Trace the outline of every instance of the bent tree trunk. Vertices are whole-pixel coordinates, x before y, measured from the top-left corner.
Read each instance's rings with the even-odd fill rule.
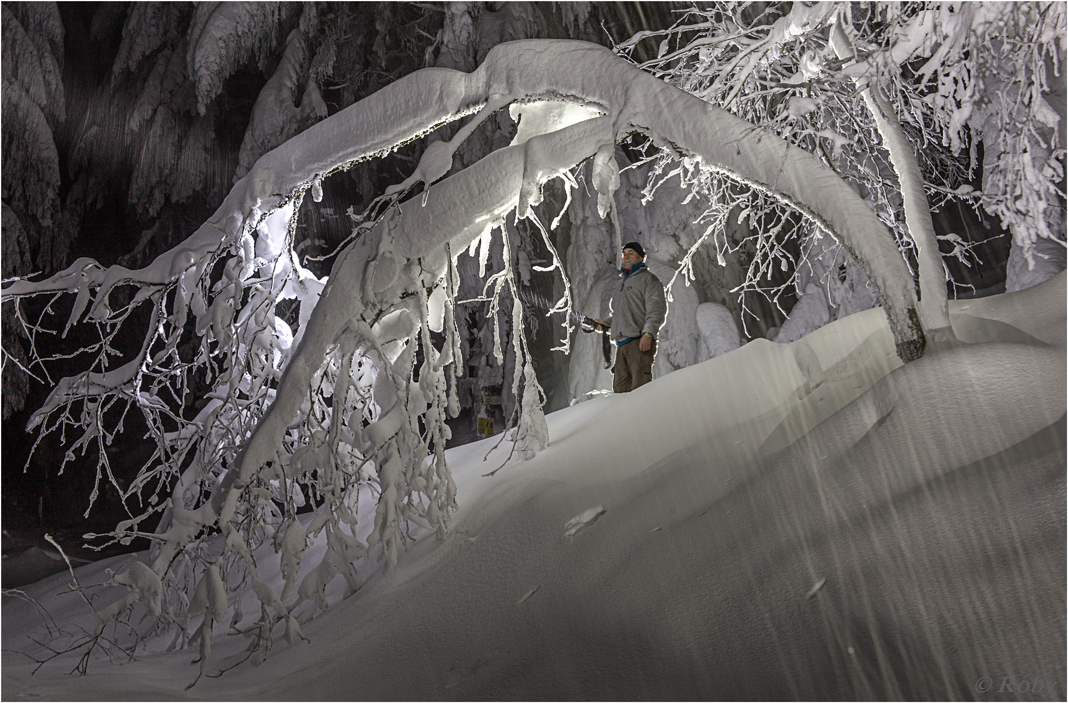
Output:
[[[919,317],[927,335],[936,334],[940,337],[952,337],[953,333],[948,314],[948,300],[945,275],[929,206],[923,187],[923,179],[913,147],[908,141],[889,101],[878,86],[864,85],[861,79],[855,75],[854,81],[861,90],[861,95],[873,118],[898,178],[902,196],[906,227],[917,249],[920,287]],[[831,28],[830,42],[839,59],[853,60],[856,54],[851,42],[845,32],[840,21],[835,21]]]

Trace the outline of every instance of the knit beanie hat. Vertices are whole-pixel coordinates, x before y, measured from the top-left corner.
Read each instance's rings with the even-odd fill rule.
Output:
[[[645,251],[641,244],[637,242],[630,242],[623,245],[622,249],[631,249],[638,253],[644,260],[645,256]]]

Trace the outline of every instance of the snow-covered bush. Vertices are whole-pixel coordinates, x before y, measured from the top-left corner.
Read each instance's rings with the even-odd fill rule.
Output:
[[[737,327],[729,310],[723,305],[716,303],[703,303],[698,307],[696,317],[700,337],[698,342],[697,361],[704,361],[721,355],[738,348],[740,343]]]

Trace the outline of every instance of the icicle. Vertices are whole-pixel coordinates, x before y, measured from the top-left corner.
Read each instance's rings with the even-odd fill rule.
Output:
[[[608,213],[610,203],[614,203],[614,195],[620,185],[620,176],[618,166],[615,159],[615,143],[606,143],[599,147],[594,158],[592,176],[593,185],[598,195],[598,202],[597,207],[600,217],[604,218]]]
[[[559,312],[565,312],[564,320],[561,324],[564,328],[564,339],[561,345],[553,348],[553,351],[559,350],[566,354],[570,353],[572,305],[571,288],[569,279],[555,247],[538,217],[532,212],[529,218],[532,220],[542,235],[544,242],[552,255],[553,264],[549,267],[534,267],[536,271],[550,272],[556,269],[560,270],[564,286],[564,294],[546,314],[546,316]]]
[[[548,442],[548,432],[543,410],[544,398],[543,390],[537,380],[532,361],[528,356],[523,373],[524,382],[521,423],[519,430],[519,435],[521,442],[520,448],[525,459],[531,459],[535,453],[545,448]]]
[[[485,277],[486,266],[489,258],[492,240],[492,235],[493,227],[489,224],[478,240],[480,248],[479,253],[479,278]]]
[[[512,348],[515,355],[515,365],[513,373],[512,394],[518,404],[520,398],[521,370],[525,364],[525,351],[523,347],[523,335],[522,304],[518,296],[513,294],[512,321]]]
[[[618,220],[617,209],[613,198],[611,205],[610,212],[613,225],[615,244],[616,268],[622,267],[622,251],[621,228]]]
[[[550,230],[555,231],[562,218],[567,211],[572,199],[571,194],[572,188],[577,188],[577,183],[569,171],[564,171],[559,176],[564,185],[565,202],[557,215],[551,223]]]
[[[343,424],[343,417],[347,408],[349,407],[348,398],[353,381],[352,374],[352,362],[356,352],[358,342],[356,333],[349,328],[342,334],[337,354],[341,362],[338,377],[334,384],[330,433],[330,446],[336,447]]]
[[[446,300],[446,318],[445,323],[446,343],[451,350],[451,361],[449,365],[448,402],[448,412],[451,417],[457,417],[460,411],[457,387],[457,378],[463,375],[464,371],[460,336],[455,311],[455,300],[456,292],[459,286],[459,277],[455,265],[455,260],[451,253],[451,248],[446,243],[446,253],[448,261],[448,270],[446,276],[447,295]]]
[[[456,316],[455,299],[459,284],[459,277],[455,267],[455,260],[450,256],[446,281],[447,285],[446,306],[446,322],[445,326],[446,338],[446,343],[452,347],[452,366],[459,366],[456,376],[463,376],[463,361],[459,330]]]
[[[74,325],[85,309],[91,296],[91,290],[88,284],[83,284],[77,295],[72,311],[61,337],[65,339],[68,332],[72,325]],[[83,272],[82,276],[85,277]]]
[[[241,268],[238,280],[243,282],[251,277],[255,269],[256,262],[255,249],[255,242],[251,234],[246,232],[242,236],[240,242]]]
[[[427,306],[426,319],[424,323],[433,332],[441,333],[444,328],[444,321],[447,294],[444,286],[439,285],[434,288],[432,293],[426,298],[427,302]]]

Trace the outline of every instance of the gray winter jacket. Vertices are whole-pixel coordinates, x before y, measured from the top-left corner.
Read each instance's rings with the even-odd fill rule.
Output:
[[[611,337],[614,343],[629,338],[635,338],[647,333],[651,334],[655,337],[665,320],[667,309],[664,288],[659,279],[646,266],[642,266],[626,277],[621,271],[619,283],[607,285],[602,298],[602,318],[611,325]]]

